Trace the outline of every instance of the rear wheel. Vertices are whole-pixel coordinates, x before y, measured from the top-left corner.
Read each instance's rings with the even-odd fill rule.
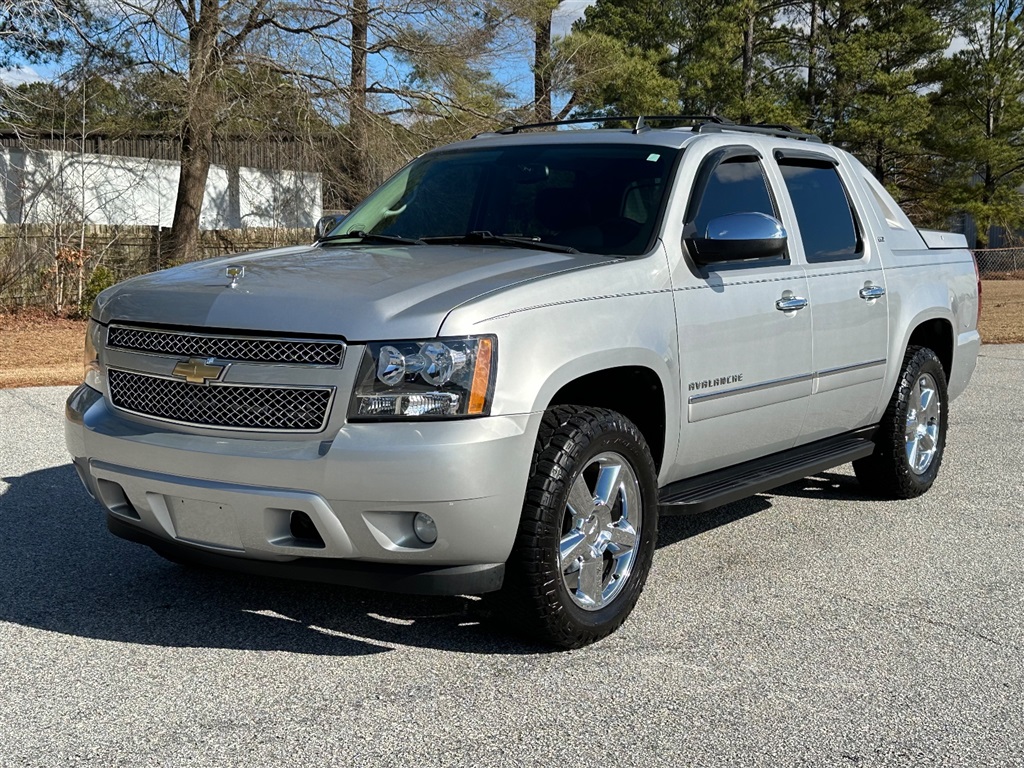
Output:
[[[859,481],[869,491],[884,498],[905,499],[916,497],[927,491],[935,481],[943,456],[947,423],[947,397],[946,378],[941,362],[930,348],[908,347],[899,381],[880,425],[874,453],[867,458],[854,462],[854,469]]]
[[[546,412],[538,438],[515,548],[509,562],[502,597],[511,610],[506,616],[538,639],[567,649],[594,642],[615,630],[627,617],[636,604],[650,568],[657,531],[657,492],[655,467],[639,429],[621,414],[602,409],[560,406]]]

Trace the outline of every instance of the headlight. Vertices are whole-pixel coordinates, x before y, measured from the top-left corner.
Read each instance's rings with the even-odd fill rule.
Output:
[[[90,319],[87,324],[85,337],[84,358],[84,380],[86,384],[96,390],[103,391],[103,377],[99,362],[96,344],[102,333],[102,326]]]
[[[363,354],[349,411],[350,420],[423,419],[487,415],[490,409],[496,366],[496,339],[492,335],[468,338],[368,343]]]

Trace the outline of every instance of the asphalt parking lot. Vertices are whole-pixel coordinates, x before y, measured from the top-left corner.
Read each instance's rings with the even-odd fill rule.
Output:
[[[0,766],[221,766],[264,765],[440,766],[785,766],[1024,765],[1024,346],[985,347],[969,392],[953,404],[947,452],[937,486],[920,500],[896,503],[865,499],[847,466],[696,518],[664,520],[652,575],[635,613],[619,632],[593,647],[556,654],[498,633],[473,599],[406,597],[184,569],[106,533],[101,511],[83,492],[65,454],[61,421],[66,388],[1,390],[0,402]]]

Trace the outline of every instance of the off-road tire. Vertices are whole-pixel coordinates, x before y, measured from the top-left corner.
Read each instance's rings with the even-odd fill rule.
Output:
[[[624,416],[610,410],[575,406],[556,406],[544,413],[534,452],[518,533],[507,567],[503,590],[497,597],[502,619],[513,629],[542,642],[562,648],[575,648],[592,643],[616,630],[632,611],[642,590],[651,565],[657,536],[657,483],[655,467],[646,443],[636,426]],[[632,518],[640,520],[632,566],[612,599],[598,609],[585,610],[578,605],[565,583],[559,553],[567,510],[570,488],[591,461],[610,454],[626,460],[640,490],[640,508]]]
[[[877,497],[889,499],[910,499],[925,493],[934,483],[943,457],[948,420],[948,402],[946,376],[940,360],[931,348],[910,345],[906,352],[899,380],[876,434],[876,448],[872,455],[853,463],[855,473],[864,490]],[[919,404],[912,403],[915,386],[922,376],[927,376],[934,382],[939,412],[934,454],[924,472],[914,471],[908,458],[907,447],[908,413]]]

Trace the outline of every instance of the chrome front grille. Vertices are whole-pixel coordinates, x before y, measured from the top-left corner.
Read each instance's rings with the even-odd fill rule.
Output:
[[[305,340],[197,333],[111,325],[108,330],[107,346],[111,348],[148,353],[203,358],[213,358],[234,362],[329,366],[339,366],[344,358],[345,345],[342,341]]]
[[[332,387],[303,388],[279,386],[259,386],[224,384],[196,385],[184,381],[108,368],[107,377],[111,401],[115,407],[139,415],[194,426],[267,431],[314,432],[322,430],[325,426],[334,392]]]

